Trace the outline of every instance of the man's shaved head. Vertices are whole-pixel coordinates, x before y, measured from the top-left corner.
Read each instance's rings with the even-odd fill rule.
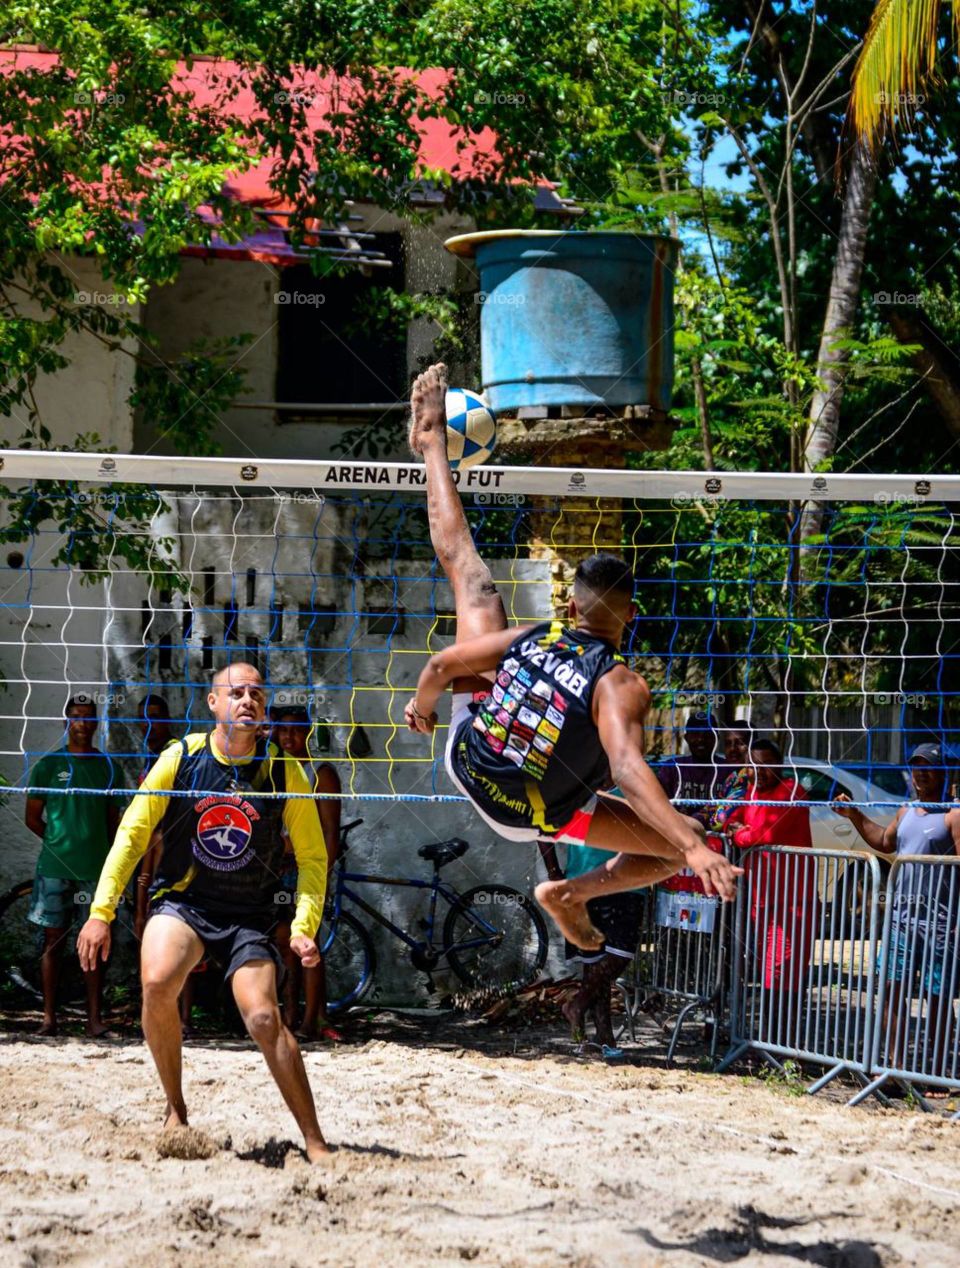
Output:
[[[218,727],[222,729],[225,735],[231,732],[245,732],[252,737],[263,723],[266,715],[266,691],[261,673],[255,666],[246,662],[236,662],[222,668],[214,674],[207,700]]]
[[[234,662],[216,671],[212,679],[211,686],[214,690],[220,685],[230,681],[249,680],[250,676],[254,676],[262,685],[263,679],[257,667],[247,662]]]

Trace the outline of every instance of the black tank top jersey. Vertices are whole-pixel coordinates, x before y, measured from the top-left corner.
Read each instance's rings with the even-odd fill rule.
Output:
[[[212,913],[269,919],[283,870],[284,845],[281,832],[284,800],[261,797],[264,792],[285,792],[285,763],[274,746],[261,739],[251,760],[241,764],[223,764],[213,755],[208,734],[193,752],[187,738],[181,741],[184,750],[174,783],[174,790],[200,790],[193,796],[171,798],[159,827],[163,834],[163,849],[155,878],[150,890],[151,899],[181,895],[188,902]]]
[[[490,817],[506,826],[539,828],[547,833],[560,829],[609,778],[609,765],[592,718],[592,698],[597,681],[624,660],[608,642],[553,622],[539,625],[523,633],[510,646],[499,666],[491,695],[471,705],[472,723],[464,723],[451,750],[455,771],[473,798]]]

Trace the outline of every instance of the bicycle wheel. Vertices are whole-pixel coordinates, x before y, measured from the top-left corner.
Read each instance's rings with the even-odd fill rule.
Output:
[[[367,992],[372,984],[376,969],[375,951],[369,932],[353,914],[341,911],[332,927],[325,918],[318,939],[318,945],[324,958],[328,1014],[341,1011],[358,1002]]]
[[[27,920],[33,887],[33,880],[24,880],[0,896],[0,1005],[16,1008],[37,1007],[42,1001],[40,962],[44,938],[43,930]],[[80,1005],[85,997],[83,977],[76,954],[76,929],[67,934],[61,964],[58,1000],[67,1007]]]
[[[542,916],[529,897],[506,886],[493,884],[477,886],[461,894],[448,913],[443,928],[444,951],[454,972],[466,985],[504,990],[518,989],[537,979],[545,964],[548,947],[547,929]]]

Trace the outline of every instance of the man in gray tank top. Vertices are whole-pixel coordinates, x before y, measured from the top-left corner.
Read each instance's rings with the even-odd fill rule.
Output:
[[[917,1059],[923,1059],[926,1073],[932,1075],[948,1074],[959,1037],[953,1024],[953,1000],[960,991],[957,930],[960,923],[960,867],[905,863],[898,870],[892,899],[890,960],[884,969],[888,979],[884,1020],[887,1054],[893,1063],[916,1069]],[[899,809],[895,818],[884,827],[868,817],[842,793],[834,804],[836,812],[850,820],[861,837],[874,850],[900,858],[960,856],[960,806],[950,803],[950,773],[940,744],[924,743],[915,748],[908,760],[917,801]],[[927,1005],[924,1020],[928,1043],[923,1045],[923,1028],[914,1039],[908,1033],[909,1004],[918,975]]]

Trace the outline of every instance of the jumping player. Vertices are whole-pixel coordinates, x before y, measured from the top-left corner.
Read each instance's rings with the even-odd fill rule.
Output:
[[[167,1098],[166,1129],[187,1124],[181,1077],[181,1031],[176,1002],[189,973],[206,954],[222,963],[247,1030],[260,1048],[304,1139],[308,1160],[318,1162],[329,1153],[318,1123],[314,1104],[297,1041],[281,1020],[276,981],[282,965],[271,936],[284,848],[280,825],[292,843],[297,862],[299,895],[289,944],[306,968],[319,963],[315,935],[322,915],[327,869],[323,836],[312,791],[298,762],[284,757],[260,735],[265,717],[265,690],[259,670],[241,662],[215,673],[207,701],[216,724],[212,733],[187,735],[179,744],[165,749],[140,786],[158,796],[138,795],[124,815],[113,846],[105,861],[88,920],[77,941],[81,964],[87,972],[110,953],[110,926],[119,898],[158,826],[162,829],[162,852],[150,893],[151,908],[142,943],[143,1028]],[[262,796],[271,792],[307,794],[304,798],[286,799]],[[171,798],[162,794],[175,791],[190,794]]]
[[[625,563],[610,554],[595,555],[578,565],[567,624],[557,621],[508,630],[504,607],[488,570],[474,547],[447,461],[445,429],[446,368],[440,363],[418,377],[412,393],[411,449],[423,457],[426,470],[429,521],[433,546],[453,588],[457,622],[455,645],[429,659],[404,716],[410,729],[429,734],[437,724],[436,704],[448,685],[454,692],[445,760],[449,775],[490,827],[507,840],[587,844],[610,852],[614,858],[576,878],[543,882],[534,893],[570,942],[589,951],[603,944],[603,936],[590,922],[585,903],[593,897],[654,884],[688,866],[703,880],[705,893],[732,899],[739,870],[705,846],[701,826],[676,811],[642,756],[644,719],[652,699],[645,680],[628,669],[617,649],[636,610],[632,602],[633,578]],[[616,782],[628,803],[596,794]]]

